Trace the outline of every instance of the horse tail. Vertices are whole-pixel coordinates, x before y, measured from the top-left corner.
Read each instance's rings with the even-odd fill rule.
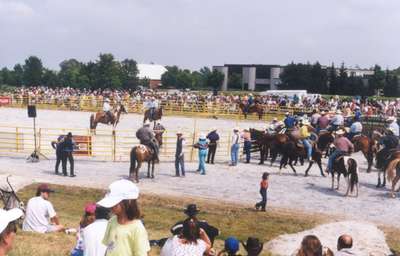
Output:
[[[393,180],[396,176],[396,170],[397,166],[400,161],[400,158],[399,158],[392,160],[388,165],[386,169],[387,173],[387,178],[389,182],[392,182]]]
[[[349,161],[349,166],[350,184],[350,191],[353,192],[354,190],[355,185],[357,184],[359,180],[358,173],[358,169],[357,162],[353,159],[351,158],[347,161]]]
[[[130,154],[130,172],[128,173],[132,174],[136,167],[136,146],[132,148]]]

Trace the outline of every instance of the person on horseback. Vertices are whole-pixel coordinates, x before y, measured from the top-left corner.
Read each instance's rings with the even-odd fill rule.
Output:
[[[164,133],[165,129],[166,130],[164,126],[162,124],[161,120],[158,120],[158,121],[154,127],[154,129],[153,129],[155,133]]]
[[[151,98],[150,105],[150,113],[151,121],[155,120],[155,119],[154,115],[156,110],[158,107],[158,102],[154,96]]]
[[[311,135],[309,131],[309,127],[308,127],[310,124],[308,120],[306,119],[300,122],[300,138],[306,150],[307,154],[307,160],[310,161],[311,161],[312,150],[312,146],[309,140]]]
[[[399,125],[398,125],[396,117],[392,116],[391,115],[388,119],[387,118],[388,122],[390,122],[388,126],[392,131],[395,136],[399,137]]]
[[[344,154],[350,154],[353,150],[354,152],[354,145],[344,136],[345,132],[344,130],[340,129],[336,132],[336,137],[334,141],[335,150],[329,157],[327,169],[327,172],[332,172],[333,164],[337,157]]]
[[[379,142],[379,144],[380,144],[384,146],[378,153],[377,151],[377,160],[376,167],[380,169],[384,167],[383,164],[384,163],[386,159],[388,159],[390,154],[392,150],[397,148],[399,144],[399,142],[398,137],[394,135],[394,129],[393,127],[389,127],[384,138],[383,136]]]
[[[108,119],[108,123],[111,123],[113,118],[113,115],[111,111],[110,99],[109,98],[105,98],[103,105],[103,110],[105,114]]]
[[[337,131],[338,129],[339,128],[344,125],[344,118],[341,110],[337,110],[335,115],[332,119],[330,123],[331,124],[330,131]]]
[[[159,160],[159,156],[158,158],[159,150],[159,146],[154,134],[150,127],[150,122],[146,121],[143,126],[136,133],[136,137],[140,140],[140,144],[146,145],[147,146],[153,151],[154,159],[157,163]]]
[[[317,125],[317,133],[320,134],[318,133],[322,130],[326,130],[328,126],[330,121],[328,116],[327,115],[325,111],[322,111],[321,113],[321,117],[319,117]]]
[[[267,130],[266,130],[268,134],[272,134],[270,135],[276,134],[277,130],[277,129],[279,126],[279,122],[277,118],[275,117],[267,128]]]
[[[359,118],[355,117],[354,120],[353,124],[350,127],[350,131],[348,135],[348,139],[351,140],[355,136],[360,135],[363,129],[363,127],[361,123]]]
[[[285,115],[286,116],[284,120],[285,127],[288,129],[293,129],[295,127],[296,123],[296,119],[291,115],[290,114],[289,112],[286,112]]]

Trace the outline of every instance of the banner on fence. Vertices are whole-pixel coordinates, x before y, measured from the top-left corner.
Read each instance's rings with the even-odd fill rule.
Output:
[[[4,106],[12,104],[11,103],[11,97],[7,96],[0,96],[0,106]]]
[[[91,136],[82,136],[74,135],[73,138],[76,144],[77,150],[74,151],[74,155],[92,156],[92,143]]]

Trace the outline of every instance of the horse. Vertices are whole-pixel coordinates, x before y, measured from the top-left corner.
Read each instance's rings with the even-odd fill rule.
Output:
[[[269,148],[270,150],[270,145],[272,141],[273,137],[273,135],[266,133],[263,131],[262,131],[252,128],[249,129],[251,137],[251,138],[258,147],[259,147],[260,151],[260,160],[259,165],[264,164],[264,161],[266,157],[267,159]]]
[[[349,157],[342,155],[334,159],[333,168],[331,173],[332,177],[332,184],[331,189],[334,190],[334,182],[335,172],[337,175],[337,186],[336,190],[339,190],[340,179],[340,175],[342,175],[346,178],[347,184],[347,188],[345,196],[349,196],[349,192],[353,193],[354,189],[356,190],[356,197],[358,197],[358,165],[356,160],[350,157]]]
[[[386,173],[389,178],[389,171],[392,172],[393,172],[393,170],[397,168],[397,164],[395,165],[396,162],[399,158],[400,160],[400,151],[393,149],[389,154],[387,157],[386,161],[384,161],[388,164],[384,164],[382,168],[378,168],[378,183],[376,187],[385,187],[386,185]],[[395,178],[395,173],[392,173],[390,174],[391,180]],[[381,183],[381,173],[383,173],[383,183]]]
[[[138,173],[141,166],[143,162],[147,162],[148,164],[148,170],[147,177],[152,179],[155,177],[154,174],[154,167],[155,163],[154,156],[152,151],[148,146],[141,144],[140,145],[133,147],[130,153],[130,161],[129,178],[133,179],[134,181],[138,183],[139,181]],[[158,144],[162,143],[162,135],[160,136],[155,136],[155,140],[156,139]],[[150,166],[151,168],[151,175],[150,172]]]
[[[332,132],[326,130],[320,132],[316,143],[317,143],[317,148],[322,152],[326,151],[325,152],[325,158],[327,158],[329,154],[329,146],[333,143],[334,139],[334,136]]]
[[[242,102],[240,102],[239,105],[239,107],[244,115],[245,119],[247,119],[247,114],[250,113],[257,113],[259,120],[261,120],[264,113],[264,109],[262,105],[259,103],[255,103],[248,107]]]
[[[111,118],[111,121],[109,116],[103,111],[99,111],[95,114],[90,115],[90,129],[95,132],[98,123],[109,124],[113,125],[113,129],[115,129],[115,128],[119,122],[121,114],[124,113],[126,114],[127,112],[123,104],[119,104],[119,106],[115,109]]]
[[[357,135],[353,137],[351,141],[354,145],[354,152],[358,152],[361,151],[366,159],[367,159],[368,164],[367,171],[368,174],[371,170],[371,169],[373,162],[374,154],[376,154],[376,142],[374,139],[370,138],[365,135]]]
[[[387,177],[388,181],[392,183],[391,192],[391,197],[394,198],[396,197],[395,192],[399,192],[400,188],[396,190],[395,190],[397,182],[400,180],[400,168],[398,165],[400,162],[400,151],[395,151],[397,152],[393,153],[391,158],[390,159],[386,169]]]
[[[161,107],[155,109],[153,115],[151,115],[151,109],[147,109],[144,113],[144,118],[143,123],[147,122],[145,121],[148,120],[153,121],[155,127],[155,123],[157,120],[161,120],[161,119],[163,115],[163,108]]]

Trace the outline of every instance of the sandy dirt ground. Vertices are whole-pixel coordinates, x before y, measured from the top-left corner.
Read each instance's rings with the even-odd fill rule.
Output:
[[[187,174],[185,178],[174,177],[174,166],[173,159],[165,159],[156,168],[156,179],[146,179],[143,167],[139,187],[145,193],[153,193],[161,195],[166,195],[207,198],[242,204],[252,207],[260,198],[258,192],[260,179],[263,172],[267,171],[271,173],[268,195],[268,207],[291,209],[312,213],[320,213],[334,215],[339,219],[370,221],[379,224],[393,225],[400,227],[398,216],[400,209],[400,200],[388,198],[388,189],[376,189],[377,175],[375,171],[369,174],[365,173],[366,161],[360,154],[354,154],[361,167],[359,197],[343,197],[345,184],[343,179],[339,191],[330,191],[331,179],[320,177],[318,168],[313,166],[310,177],[303,177],[305,166],[297,168],[300,175],[296,176],[287,169],[278,175],[277,163],[272,168],[268,165],[260,166],[255,159],[249,164],[240,163],[237,167],[228,167],[228,156],[219,156],[215,165],[206,165],[207,175],[203,176],[196,173],[197,162],[186,163]],[[129,162],[110,162],[81,160],[76,158],[76,168],[77,178],[54,176],[55,159],[43,160],[38,163],[26,163],[24,158],[3,156],[0,160],[0,178],[3,183],[7,174],[12,174],[11,181],[21,186],[32,181],[101,188],[105,188],[114,180],[128,175]],[[264,127],[265,123],[253,122],[240,122],[225,120],[203,119],[194,120],[190,118],[167,116],[162,120],[167,129],[175,130],[179,128],[193,129],[194,122],[201,129],[205,131],[215,126],[223,133],[230,131],[234,126],[247,127]],[[90,113],[39,110],[37,123],[41,127],[64,127],[87,128]],[[0,125],[17,126],[31,126],[32,120],[27,118],[26,109],[14,109],[0,108]],[[138,115],[130,114],[124,116],[118,129],[132,130],[132,134],[140,126],[142,117]]]

